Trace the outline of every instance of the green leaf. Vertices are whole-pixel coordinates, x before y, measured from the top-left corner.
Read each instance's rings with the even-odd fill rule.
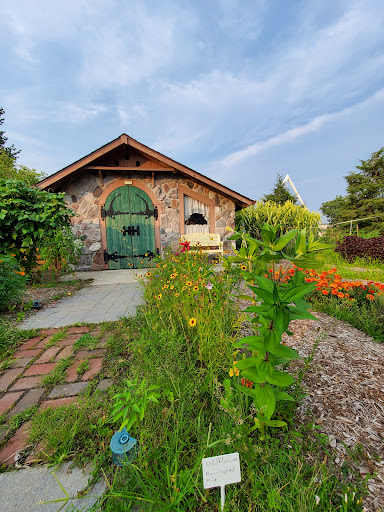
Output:
[[[283,427],[287,425],[287,423],[283,421],[279,420],[265,420],[265,425],[271,427]]]
[[[132,409],[136,412],[140,414],[141,410],[139,406],[137,404],[133,404],[132,407]]]
[[[234,365],[237,369],[242,370],[246,368],[254,367],[263,359],[260,357],[261,358],[253,356],[251,357],[245,358],[239,361],[237,361],[235,365]]]
[[[260,298],[266,303],[269,304],[273,304],[274,302],[272,293],[269,292],[261,288],[250,286],[248,287]]]
[[[272,293],[274,288],[274,282],[271,280],[263,276],[259,276],[255,275],[254,277],[255,283],[256,281],[259,287],[259,288],[263,289]]]
[[[296,253],[300,255],[304,255],[306,251],[306,229],[304,228],[298,235],[296,242],[295,249]]]
[[[286,346],[280,344],[270,348],[270,352],[275,355],[279,357],[281,357],[288,360],[300,359],[300,357],[297,351]]]
[[[309,311],[303,310],[293,306],[289,306],[290,314],[290,320],[297,319],[306,319],[317,320],[317,318],[312,314]]]
[[[248,368],[241,371],[241,375],[243,376],[254,383],[262,383],[266,382],[266,378],[264,377],[260,377],[256,369],[257,368]]]
[[[257,370],[260,377],[264,377],[264,378],[272,374],[274,370],[274,368],[270,361],[268,361],[262,360],[257,366]]]
[[[295,401],[293,397],[291,397],[288,393],[281,391],[279,391],[275,390],[275,395],[276,401]]]
[[[294,229],[289,231],[279,238],[275,244],[274,243],[273,250],[275,251],[279,251],[283,249],[297,234],[297,231],[298,230]]]
[[[291,385],[294,381],[293,377],[289,374],[279,370],[274,370],[274,372],[269,376],[265,379],[271,384],[273,384],[279,386],[287,386]]]
[[[263,413],[269,421],[275,410],[276,401],[273,389],[269,384],[263,386],[260,384],[256,384],[255,389],[257,393],[257,404],[259,409],[262,409]]]
[[[298,299],[312,292],[315,288],[316,284],[314,283],[306,283],[287,290],[281,297],[281,300],[288,303],[293,302]]]

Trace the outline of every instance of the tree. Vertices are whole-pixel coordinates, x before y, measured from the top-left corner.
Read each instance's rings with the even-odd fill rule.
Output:
[[[47,239],[55,240],[57,230],[70,226],[70,220],[74,213],[67,205],[64,200],[64,194],[51,193],[34,188],[19,180],[0,180],[0,254],[14,254],[27,273],[35,266],[38,247]]]
[[[47,176],[45,174],[34,169],[31,169],[23,165],[17,165],[14,158],[5,151],[0,149],[0,179],[16,179],[20,180],[29,185],[34,185]]]
[[[5,135],[5,132],[0,130],[0,150],[4,150],[13,160],[16,160],[20,151],[21,150],[15,150],[17,149],[13,145],[6,147],[5,144],[6,143],[8,139]],[[4,122],[4,117],[3,117],[5,113],[4,109],[0,106],[0,127]]]
[[[286,186],[283,182],[283,177],[279,174],[277,176],[277,181],[273,188],[271,193],[264,195],[262,201],[272,201],[278,204],[283,204],[288,200],[295,204],[298,202],[296,196],[292,195],[289,191]]]
[[[356,166],[357,171],[351,171],[348,175],[344,177],[347,182],[347,195],[343,197],[339,196],[334,200],[322,204],[320,208],[322,212],[326,215],[331,222],[340,222],[369,217],[374,218],[363,220],[358,222],[359,228],[368,232],[374,230],[379,230],[380,233],[384,233],[384,147],[373,153],[368,160],[361,160],[361,165]]]
[[[320,207],[320,211],[326,216],[329,223],[334,224],[343,221],[341,220],[345,218],[342,216],[342,212],[346,207],[346,198],[342,196],[338,196],[333,200],[322,203]]]

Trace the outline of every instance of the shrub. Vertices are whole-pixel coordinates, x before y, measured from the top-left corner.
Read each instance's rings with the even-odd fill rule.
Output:
[[[21,271],[15,257],[13,256],[0,255],[0,310],[10,309],[21,301],[26,282],[25,273]]]
[[[69,226],[70,220],[74,212],[67,206],[64,200],[64,194],[51,193],[31,187],[19,180],[0,180],[0,230],[1,234],[0,243],[0,253],[13,253],[28,273],[36,264],[37,249],[42,239],[52,238],[59,228]]]
[[[278,228],[277,233],[278,237],[293,229],[300,231],[305,228],[309,234],[309,231],[318,237],[321,221],[321,217],[319,213],[313,212],[302,206],[294,205],[290,200],[280,205],[272,201],[256,202],[254,205],[239,211],[236,215],[236,223],[239,229],[243,227],[246,233],[261,241],[261,229],[265,223]]]
[[[384,237],[378,237],[367,239],[352,235],[354,236],[346,236],[342,242],[334,250],[338,252],[348,261],[352,261],[358,257],[365,258],[369,258],[384,261]]]
[[[44,238],[41,242],[39,249],[40,256],[44,262],[41,268],[42,271],[45,271],[51,274],[53,282],[57,278],[60,273],[66,273],[72,271],[74,267],[78,264],[79,259],[83,245],[82,240],[75,236],[72,232],[69,226],[67,227],[57,229],[50,237]]]

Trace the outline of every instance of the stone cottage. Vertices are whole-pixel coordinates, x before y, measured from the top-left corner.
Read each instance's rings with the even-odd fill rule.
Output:
[[[93,270],[150,267],[152,257],[170,246],[176,247],[181,234],[209,232],[220,234],[224,243],[224,249],[228,246],[226,226],[234,227],[235,211],[253,204],[252,200],[177,162],[124,134],[95,151],[41,181],[38,185],[41,189],[65,193],[67,202],[77,214],[72,220],[74,232],[84,241],[83,255],[80,264],[80,270]]]

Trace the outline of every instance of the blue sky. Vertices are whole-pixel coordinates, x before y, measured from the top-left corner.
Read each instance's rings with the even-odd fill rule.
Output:
[[[345,193],[345,175],[384,144],[384,0],[160,0],[105,1],[99,0],[3,0],[0,4],[0,40],[2,51],[0,102],[6,113],[3,127],[10,143],[21,149],[20,163],[51,174],[125,132],[141,142],[253,199],[258,199],[271,190],[277,175],[289,173],[309,209],[318,210],[321,203]]]

